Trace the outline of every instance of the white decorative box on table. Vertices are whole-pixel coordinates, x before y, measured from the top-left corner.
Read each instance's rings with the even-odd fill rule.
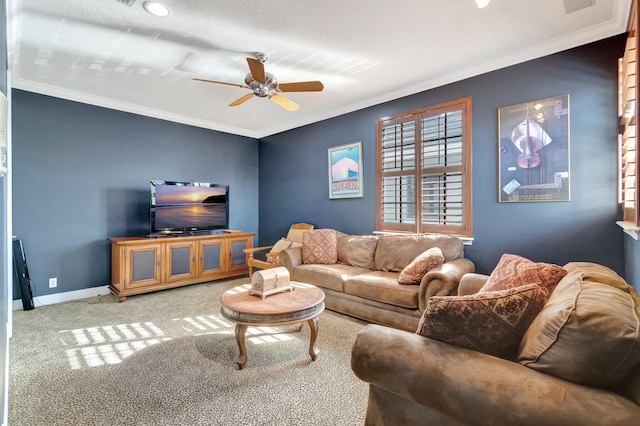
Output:
[[[252,295],[258,295],[263,299],[269,295],[286,291],[293,291],[290,281],[290,275],[288,270],[284,267],[277,267],[269,269],[254,272],[251,279],[251,288],[249,292]]]

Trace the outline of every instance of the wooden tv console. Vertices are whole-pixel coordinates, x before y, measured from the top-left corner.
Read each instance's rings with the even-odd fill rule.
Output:
[[[253,248],[253,240],[255,233],[241,232],[236,231],[213,235],[147,238],[141,237],[129,237],[111,238],[112,250],[112,276],[110,290],[113,295],[117,296],[120,302],[124,302],[127,296],[167,289],[202,282],[244,275],[249,273],[243,248]]]

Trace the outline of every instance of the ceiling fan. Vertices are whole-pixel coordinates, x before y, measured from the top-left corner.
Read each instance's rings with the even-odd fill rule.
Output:
[[[254,54],[255,58],[248,57],[247,60],[250,72],[245,76],[245,84],[237,84],[204,79],[194,78],[193,80],[233,86],[249,89],[253,91],[232,102],[229,106],[237,106],[245,102],[254,96],[262,97],[266,97],[283,108],[289,111],[294,111],[298,109],[299,105],[283,95],[282,92],[304,92],[323,91],[324,85],[319,81],[312,81],[288,83],[278,83],[277,79],[272,74],[265,72],[264,63],[267,59],[267,55],[260,52]]]

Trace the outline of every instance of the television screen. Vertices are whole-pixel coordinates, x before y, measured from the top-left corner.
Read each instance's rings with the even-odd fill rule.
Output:
[[[228,185],[224,185],[196,182],[176,182],[152,180],[151,185],[151,233],[188,232],[228,229]]]

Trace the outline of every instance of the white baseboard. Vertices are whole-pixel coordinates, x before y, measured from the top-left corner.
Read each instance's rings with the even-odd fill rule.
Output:
[[[34,297],[34,307],[53,304],[75,300],[98,296],[106,295],[110,295],[109,285],[98,287],[94,287],[86,289],[41,296]],[[12,310],[22,310],[23,308],[22,299],[13,300]]]

